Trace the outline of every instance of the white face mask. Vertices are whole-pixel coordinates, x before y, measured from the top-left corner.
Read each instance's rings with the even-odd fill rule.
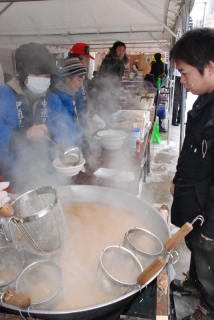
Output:
[[[33,76],[28,76],[28,83],[25,83],[25,84],[30,91],[35,94],[40,94],[44,92],[49,88],[50,84],[50,78],[41,77]]]

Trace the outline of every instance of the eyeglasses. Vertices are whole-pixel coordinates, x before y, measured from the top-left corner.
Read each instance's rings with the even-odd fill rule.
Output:
[[[82,79],[86,78],[85,77],[84,73],[83,75],[78,75],[78,78]]]
[[[85,57],[83,57],[84,60],[88,62],[90,62],[90,59]]]

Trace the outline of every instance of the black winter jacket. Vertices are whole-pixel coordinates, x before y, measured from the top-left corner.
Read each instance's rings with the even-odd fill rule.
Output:
[[[125,64],[127,64],[129,60],[126,54],[124,55],[123,59],[120,60],[113,49],[110,49],[109,53],[107,54],[102,63],[100,68],[99,73],[100,77],[110,77],[116,78],[118,82],[122,80],[122,77],[124,73],[125,68]]]
[[[210,121],[214,116],[214,91],[207,95],[199,96],[193,106],[192,110],[188,112],[188,116],[186,128],[186,134],[181,152],[178,160],[177,169],[173,182],[175,186],[174,196],[171,213],[171,219],[174,224],[180,227],[186,222],[191,222],[197,215],[202,214],[205,219],[204,223],[200,230],[201,233],[210,238],[214,239],[214,127]]]
[[[151,74],[155,75],[154,76],[154,80],[155,79],[160,76],[160,75],[164,73],[164,63],[160,60],[156,61],[153,65],[152,63],[152,67],[150,73]]]

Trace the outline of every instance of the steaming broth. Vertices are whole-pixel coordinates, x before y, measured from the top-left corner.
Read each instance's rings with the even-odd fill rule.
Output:
[[[57,289],[54,283],[49,281],[47,281],[47,282],[40,283],[42,282],[34,283],[33,287],[29,288],[27,288],[24,292],[26,295],[30,297],[32,305],[34,303],[38,303],[50,298],[53,294],[54,295]]]
[[[113,251],[115,252],[108,253],[106,254],[104,259],[103,260],[103,264],[106,271],[113,277],[118,281],[131,284],[136,283],[137,276],[138,276],[140,272],[140,268],[136,266],[136,264],[132,258],[129,254],[125,254],[121,252],[118,252],[118,250]]]
[[[1,270],[0,271],[0,285],[1,285],[11,280],[19,273],[20,269],[20,268],[13,266],[15,267],[11,267]]]
[[[146,252],[149,254],[156,254],[159,247],[159,251],[161,249],[158,240],[149,234],[141,232],[136,230],[135,232],[129,235],[129,239],[133,246],[134,246],[139,250],[145,252]]]
[[[99,264],[100,255],[103,249],[112,245],[122,245],[125,233],[131,228],[135,226],[143,228],[142,222],[121,209],[115,208],[112,206],[107,206],[98,204],[84,203],[75,203],[73,204],[62,205],[66,220],[67,226],[67,235],[61,258],[60,264],[63,272],[65,288],[65,299],[57,309],[61,310],[81,308],[92,306],[117,298],[119,296],[114,291],[110,294],[101,289],[97,284],[96,272]],[[123,280],[133,276],[129,274],[129,271],[121,269],[120,276]],[[135,279],[136,274],[134,274]]]

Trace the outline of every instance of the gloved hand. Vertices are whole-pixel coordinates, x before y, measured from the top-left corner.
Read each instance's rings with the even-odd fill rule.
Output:
[[[9,182],[0,182],[0,208],[6,203],[9,201],[10,201],[10,197],[8,197],[8,193],[6,191],[2,191],[5,189],[9,186]]]

